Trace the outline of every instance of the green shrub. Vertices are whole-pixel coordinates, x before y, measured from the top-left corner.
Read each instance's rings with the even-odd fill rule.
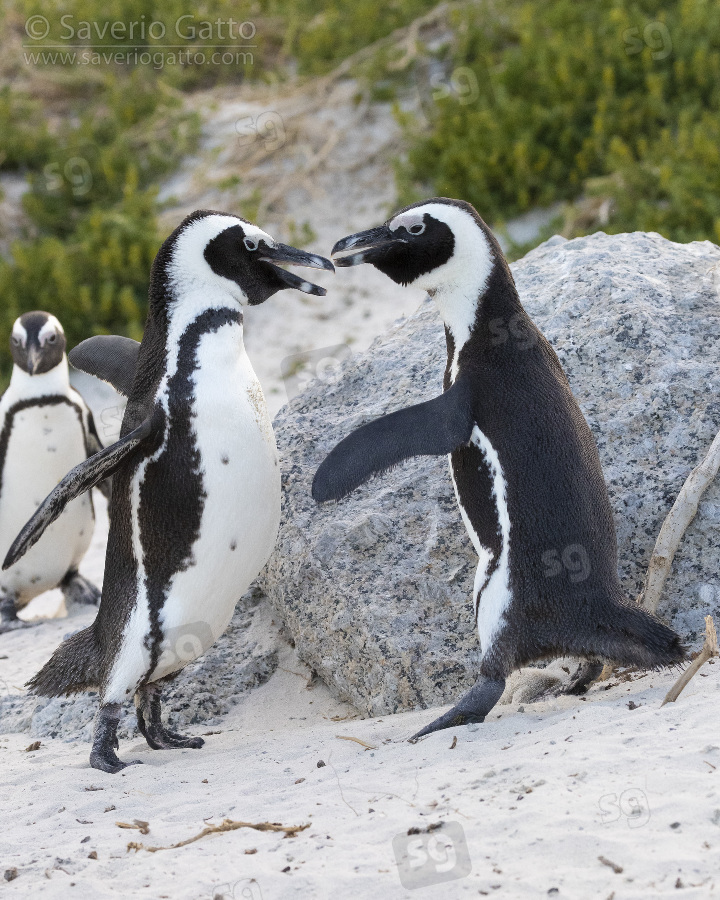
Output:
[[[405,199],[435,193],[467,199],[490,221],[501,222],[530,208],[575,198],[585,192],[590,179],[604,178],[599,187],[614,201],[608,230],[655,229],[676,240],[720,237],[720,176],[717,169],[720,98],[720,6],[697,0],[669,4],[652,0],[596,0],[592,4],[563,0],[510,0],[501,7],[477,6],[457,15],[456,39],[446,79],[431,92],[428,127],[408,126],[412,144],[407,164],[401,167],[399,182]]]

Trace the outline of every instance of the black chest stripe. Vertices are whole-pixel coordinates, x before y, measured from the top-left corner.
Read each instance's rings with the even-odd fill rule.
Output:
[[[194,412],[193,374],[197,367],[197,353],[201,339],[225,326],[242,322],[242,311],[224,308],[206,311],[187,328],[179,342],[177,370],[168,383],[168,401],[169,417],[165,424],[165,447],[158,459],[148,464],[141,487],[138,515],[145,563],[147,593],[151,628],[149,646],[151,661],[147,676],[151,674],[158,662],[163,634],[158,616],[167,598],[173,576],[194,564],[193,547],[199,537],[205,498],[201,461],[193,426]],[[202,606],[202,598],[198,597],[198,611]]]
[[[85,429],[82,409],[68,397],[61,395],[48,395],[19,401],[11,406],[7,411],[0,436],[0,500],[2,496],[3,483],[6,457],[15,416],[23,411],[34,407],[51,406],[66,404],[75,410],[79,420],[83,435],[84,442],[87,450],[87,435]]]
[[[502,549],[502,532],[496,498],[494,494],[494,482],[491,469],[481,450],[473,444],[452,452],[453,475],[462,506],[480,542],[491,554],[483,583],[479,585],[475,598],[475,617],[477,622],[480,598],[490,579],[498,567]]]

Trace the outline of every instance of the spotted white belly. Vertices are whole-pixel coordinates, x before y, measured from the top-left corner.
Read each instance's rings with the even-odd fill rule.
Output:
[[[501,551],[497,566],[485,585],[488,570],[494,555],[480,541],[459,497],[451,464],[450,469],[458,505],[466,528],[479,558],[474,584],[473,596],[477,615],[477,625],[482,654],[488,651],[501,628],[505,614],[512,600],[509,572],[510,522],[507,504],[505,479],[497,452],[487,437],[476,425],[473,430],[470,441],[480,450],[490,470],[493,484],[493,499],[495,503],[501,532]]]
[[[85,437],[76,410],[66,403],[29,407],[15,414],[6,453],[0,495],[0,557],[4,557],[18,533],[35,512],[38,506],[68,472],[86,458]],[[18,605],[22,606],[41,593],[56,586],[69,570],[78,566],[89,546],[95,521],[89,492],[68,504],[60,518],[47,529],[36,545],[8,571],[0,573],[0,589],[17,594]]]

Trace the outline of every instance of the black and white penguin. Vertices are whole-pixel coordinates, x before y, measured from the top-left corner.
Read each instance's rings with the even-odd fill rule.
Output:
[[[0,400],[0,551],[4,556],[20,529],[66,472],[100,449],[91,413],[82,397],[70,386],[65,334],[58,318],[46,312],[37,311],[24,314],[15,321],[10,338],[10,347],[14,363],[10,385]],[[0,633],[24,626],[16,614],[35,597],[48,590],[59,586],[68,603],[98,603],[101,592],[77,571],[90,544],[94,527],[94,511],[91,495],[87,494],[68,505],[60,519],[50,527],[40,542],[19,562],[0,575]]]
[[[511,671],[541,659],[570,654],[590,661],[582,676],[585,683],[598,675],[601,661],[652,668],[680,662],[685,656],[677,634],[652,615],[624,597],[617,573],[617,547],[613,517],[594,439],[573,396],[556,354],[522,307],[511,273],[493,234],[469,203],[437,197],[405,208],[380,227],[341,239],[332,250],[337,267],[370,263],[399,284],[421,287],[432,296],[445,323],[447,359],[442,396],[393,413],[363,426],[341,441],[317,469],[312,494],[318,502],[340,499],[371,477],[414,455],[449,455],[451,476],[463,521],[480,560],[474,584],[474,603],[482,655],[478,682],[455,706],[414,736],[411,741],[437,730],[484,719],[500,697]]]
[[[238,600],[262,568],[275,545],[280,515],[280,473],[275,438],[261,387],[245,352],[243,341],[243,307],[261,303],[280,290],[290,287],[321,296],[327,292],[280,267],[284,263],[334,270],[329,260],[276,242],[269,234],[240,217],[204,210],[190,214],[162,245],[152,267],[147,324],[141,345],[120,336],[87,339],[69,355],[73,366],[108,381],[128,399],[120,440],[71,472],[45,501],[12,548],[5,565],[19,558],[68,502],[111,473],[113,477],[112,511],[101,606],[93,625],[66,640],[29,684],[36,693],[49,697],[98,688],[101,700],[90,759],[91,766],[114,774],[126,766],[116,755],[116,731],[122,702],[135,696],[138,726],[152,748],[200,748],[203,739],[172,733],[160,721],[161,684],[204,653],[226,629]]]

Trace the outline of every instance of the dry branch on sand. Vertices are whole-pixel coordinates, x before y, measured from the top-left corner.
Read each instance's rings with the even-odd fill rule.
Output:
[[[228,832],[244,828],[248,828],[265,832],[282,832],[287,837],[293,837],[310,827],[310,823],[298,826],[284,826],[278,823],[265,822],[261,823],[251,823],[226,819],[219,825],[210,824],[195,836],[180,842],[164,847],[146,847],[142,843],[134,842],[129,843],[127,849],[137,851],[143,849],[152,853],[163,850],[176,849],[193,843],[209,835]]]
[[[681,692],[705,662],[711,658],[719,655],[716,630],[712,616],[705,617],[706,629],[706,638],[703,647],[698,655],[673,686],[664,699],[662,705],[677,700]]]

